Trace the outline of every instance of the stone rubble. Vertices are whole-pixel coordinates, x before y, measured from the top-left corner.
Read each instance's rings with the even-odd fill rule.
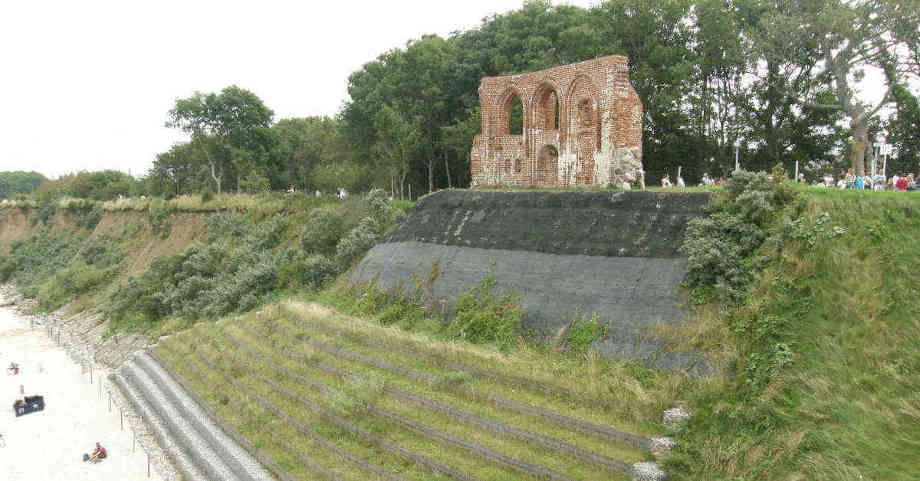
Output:
[[[664,411],[662,417],[662,423],[667,427],[672,428],[687,420],[691,417],[691,413],[682,407],[675,407]]]
[[[639,462],[633,464],[631,475],[633,481],[661,481],[667,478],[665,471],[661,470],[657,463],[651,462]]]

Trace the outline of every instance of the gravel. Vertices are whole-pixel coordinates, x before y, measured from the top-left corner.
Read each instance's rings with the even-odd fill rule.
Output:
[[[632,470],[632,477],[633,481],[661,481],[666,479],[666,473],[660,469],[657,463],[649,462],[640,462],[634,464]]]
[[[220,430],[207,415],[161,367],[147,354],[141,353],[136,358],[125,363],[120,370],[120,375],[132,391],[132,399],[141,401],[147,405],[143,410],[148,422],[160,425],[170,440],[169,444],[175,444],[181,447],[171,453],[184,472],[192,470],[188,468],[190,464],[202,479],[214,479],[236,481],[261,481],[273,479],[254,459]]]
[[[198,431],[209,443],[234,472],[238,479],[249,481],[268,481],[272,479],[259,463],[218,427],[210,422],[209,416],[161,366],[158,362],[146,353],[142,353],[135,358],[136,362],[152,376],[167,394],[172,402],[177,405]]]

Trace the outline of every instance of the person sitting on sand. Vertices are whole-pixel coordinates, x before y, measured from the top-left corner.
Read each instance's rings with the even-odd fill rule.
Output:
[[[96,463],[107,457],[107,453],[104,447],[98,442],[96,444],[96,449],[89,458],[88,461],[92,463]]]

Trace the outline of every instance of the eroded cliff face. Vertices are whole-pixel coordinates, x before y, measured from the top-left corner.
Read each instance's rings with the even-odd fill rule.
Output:
[[[28,210],[12,207],[0,208],[0,255],[6,255],[9,251],[11,245],[14,242],[32,235],[33,229],[30,225],[28,217]]]
[[[97,224],[90,229],[81,224],[76,215],[64,208],[58,208],[46,223],[35,218],[34,208],[0,207],[0,256],[8,254],[13,243],[43,233],[105,238],[118,243],[125,250],[126,262],[121,272],[125,274],[136,274],[144,271],[155,258],[174,254],[180,252],[205,233],[204,221],[213,213],[207,212],[172,212],[168,218],[169,228],[165,233],[154,228],[147,211],[122,210],[102,211]]]
[[[422,199],[393,233],[371,250],[354,271],[352,279],[358,282],[377,282],[386,288],[410,284],[413,276],[427,277],[433,264],[439,264],[439,275],[431,286],[435,297],[452,300],[492,272],[500,285],[520,293],[524,305],[526,327],[545,337],[555,336],[576,318],[595,316],[610,323],[609,335],[594,347],[611,355],[642,358],[662,367],[691,367],[698,361],[696,356],[667,352],[644,332],[651,325],[682,320],[684,299],[677,289],[685,273],[685,261],[677,252],[689,219],[705,215],[708,193],[610,192],[518,192],[446,191]]]

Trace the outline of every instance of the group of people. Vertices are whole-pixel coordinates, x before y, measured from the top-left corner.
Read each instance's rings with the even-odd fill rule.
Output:
[[[881,174],[877,174],[873,176],[868,175],[862,170],[857,176],[853,168],[841,173],[840,177],[835,181],[834,176],[828,173],[821,178],[815,181],[814,186],[835,187],[842,189],[869,190],[881,191],[888,190],[900,191],[917,190],[918,186],[913,173],[903,174],[905,173],[895,174],[889,178]],[[804,175],[800,173],[799,182],[805,183]]]
[[[712,177],[709,173],[704,173],[701,179],[700,186],[720,186],[725,184],[726,179],[721,177],[717,178]],[[661,188],[667,188],[674,187],[683,188],[687,186],[682,176],[678,176],[676,183],[672,182],[669,174],[665,174],[661,181]]]
[[[340,200],[345,200],[348,196],[347,190],[343,187],[338,187],[336,190],[336,197]],[[285,190],[285,194],[294,194],[296,191],[295,185],[289,183]],[[320,197],[325,194],[319,190],[315,190],[314,194],[316,197]]]
[[[812,185],[822,187],[835,187],[841,189],[870,190],[881,191],[887,190],[898,191],[907,191],[920,190],[920,183],[917,176],[912,173],[898,173],[889,178],[881,174],[868,175],[862,170],[857,176],[853,168],[841,173],[840,177],[836,179],[832,174],[828,173],[817,179]],[[660,181],[661,188],[681,187],[687,187],[683,177],[678,176],[677,181],[673,182],[669,174],[665,174]],[[713,177],[708,173],[703,173],[699,186],[720,186],[726,184],[726,179]],[[807,183],[805,174],[799,173],[796,181],[800,183]]]

